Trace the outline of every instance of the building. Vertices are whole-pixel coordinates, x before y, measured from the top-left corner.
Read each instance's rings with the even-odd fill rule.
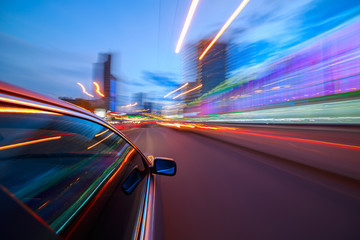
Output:
[[[145,93],[141,92],[137,93],[134,93],[132,97],[132,104],[137,103],[135,108],[133,109],[140,110],[144,109],[144,106],[145,96],[146,98]]]
[[[184,100],[186,104],[191,102],[195,100],[201,96],[201,88],[196,89],[192,91],[188,91],[195,88],[201,84],[197,81],[195,82],[189,82],[187,86],[185,87],[183,91],[188,93],[185,94],[185,100]]]
[[[212,47],[203,58],[201,61],[199,58],[208,45],[210,44],[211,40],[202,40],[196,44],[187,44],[184,49],[183,54],[183,61],[182,72],[183,82],[189,82],[187,89],[188,90],[202,83],[202,87],[198,97],[210,91],[226,79],[227,69],[227,50],[228,44],[219,42],[215,43]],[[187,96],[186,102],[193,98],[194,93]]]
[[[202,95],[210,91],[226,79],[227,54],[226,47],[227,49],[227,43],[216,42],[203,58],[200,60],[198,60],[197,69],[197,81],[203,85],[201,91],[201,95]],[[197,59],[200,57],[208,45],[210,44],[211,40],[203,40],[198,43],[197,48]]]
[[[152,102],[144,102],[144,112],[147,113],[151,113],[152,111],[152,104],[153,106]]]
[[[196,82],[198,79],[198,60],[197,45],[195,44],[186,44],[183,50],[183,56],[182,54],[183,59],[182,70],[182,75],[183,81],[184,83],[189,82]]]
[[[184,114],[194,113],[198,111],[197,106],[189,105],[192,102],[199,98],[204,94],[209,92],[226,79],[227,69],[227,43],[216,42],[203,58],[200,61],[199,58],[212,40],[203,40],[195,44],[187,44],[184,49],[183,54],[183,81],[188,83],[187,87],[182,90],[183,93],[192,89],[202,84],[202,88],[186,93],[182,99],[184,100],[185,106],[183,110]]]
[[[104,94],[102,106],[104,109],[112,111],[116,111],[116,77],[113,76],[111,72],[111,65],[112,55],[110,54],[99,54],[98,62],[94,64],[94,81],[98,83]],[[94,87],[94,92],[96,92],[95,85]],[[100,96],[96,95],[100,98],[102,98]]]

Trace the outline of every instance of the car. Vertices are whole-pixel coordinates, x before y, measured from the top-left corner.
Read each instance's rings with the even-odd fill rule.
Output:
[[[107,122],[88,111],[71,104],[23,89],[4,82],[0,82],[0,199],[1,239],[154,239],[155,220],[155,186],[157,174],[172,176],[176,175],[176,163],[171,158],[155,158],[145,155],[119,131]]]

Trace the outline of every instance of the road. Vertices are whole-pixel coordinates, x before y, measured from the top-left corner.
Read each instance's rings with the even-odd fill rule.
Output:
[[[158,156],[175,158],[178,169],[176,177],[157,176],[156,192],[162,198],[158,201],[157,210],[161,205],[165,239],[346,239],[360,239],[360,146],[360,130],[355,128],[309,127],[285,127],[252,126],[208,128],[199,129],[184,127],[163,127],[154,125],[147,128],[130,129],[122,131],[144,152]]]

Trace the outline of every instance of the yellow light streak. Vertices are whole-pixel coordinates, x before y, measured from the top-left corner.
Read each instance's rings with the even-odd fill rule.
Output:
[[[193,91],[197,89],[202,87],[202,84],[199,85],[189,90],[174,97],[173,99],[175,99],[185,94]]]
[[[93,83],[96,87],[96,91],[100,96],[104,97],[104,94],[100,92],[100,87],[98,83],[97,82],[93,82]]]
[[[231,23],[237,16],[239,14],[249,1],[250,0],[243,0],[243,1],[231,16],[223,26],[216,36],[208,46],[199,58],[199,60],[201,60],[209,50],[220,37],[227,28]]]
[[[140,112],[149,111],[151,109],[145,109],[141,110],[136,110],[133,112]]]
[[[156,123],[163,126],[175,127],[179,128],[184,127],[191,128],[195,128],[196,125],[192,124],[178,123],[163,122],[163,123],[161,122]]]
[[[95,137],[97,137],[109,131],[109,129],[106,130],[95,135]]]
[[[158,119],[164,121],[168,119],[163,118],[160,116],[148,113],[141,113],[142,115],[153,118]]]
[[[106,137],[105,138],[101,140],[89,147],[86,149],[88,150],[96,146],[107,139],[108,138],[114,134],[115,133],[112,133]]]
[[[164,96],[164,98],[165,98],[171,94],[183,88],[189,84],[187,83],[185,83],[185,84],[173,91]]]
[[[88,93],[87,93],[85,88],[81,83],[77,83],[82,89],[83,93],[84,93],[89,96],[91,97],[95,97],[94,96]]]
[[[32,144],[43,142],[54,140],[60,139],[62,137],[60,136],[55,136],[57,137],[52,137],[46,138],[35,140],[25,142],[14,144],[3,146],[0,147],[0,151],[3,150],[9,149],[12,148],[19,147]]]
[[[45,114],[58,115],[62,115],[62,114],[51,112],[40,110],[35,109],[17,108],[0,108],[0,113],[22,113],[29,114],[27,113],[34,114]]]
[[[125,106],[120,107],[122,108],[127,108],[135,106],[139,103],[135,102],[134,104],[129,104]]]
[[[5,102],[19,104],[27,106],[36,107],[50,110],[55,111],[59,111],[67,113],[69,113],[69,111],[52,107],[44,106],[46,105],[37,104],[29,102],[27,102],[19,100],[12,99],[8,98],[0,97],[0,101],[4,101]]]
[[[196,9],[197,5],[199,1],[200,0],[193,0],[192,2],[188,13],[181,33],[175,50],[175,53],[179,53],[183,42],[186,34],[190,25],[191,21]]]

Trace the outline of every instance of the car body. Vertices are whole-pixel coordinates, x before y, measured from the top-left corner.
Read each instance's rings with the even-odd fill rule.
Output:
[[[147,157],[119,131],[102,119],[91,113],[72,104],[38,94],[0,81],[0,205],[1,238],[13,239],[154,239],[155,190],[156,174],[175,175],[177,166],[172,159]]]

